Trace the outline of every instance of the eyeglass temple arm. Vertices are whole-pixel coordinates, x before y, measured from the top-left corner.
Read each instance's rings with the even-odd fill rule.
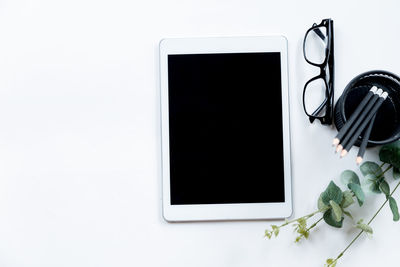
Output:
[[[321,31],[319,28],[315,28],[313,29],[316,34],[323,40],[325,40],[325,36]],[[313,27],[318,25],[315,23],[314,22]]]
[[[321,112],[327,101],[327,99],[324,99],[324,100],[321,104],[311,115],[314,116],[319,116],[317,115]]]

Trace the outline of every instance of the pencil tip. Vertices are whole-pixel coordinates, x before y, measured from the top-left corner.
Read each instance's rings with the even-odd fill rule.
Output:
[[[336,153],[340,152],[343,148],[342,145],[339,144],[336,149]]]
[[[342,157],[346,156],[347,152],[345,149],[341,152],[340,157]]]
[[[338,138],[334,138],[332,144],[333,146],[337,146],[338,145],[340,140]]]
[[[358,165],[362,162],[362,159],[363,161],[362,157],[358,156],[356,159],[357,166]]]

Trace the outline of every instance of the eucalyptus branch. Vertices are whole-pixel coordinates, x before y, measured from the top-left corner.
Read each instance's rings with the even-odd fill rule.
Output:
[[[323,212],[326,210],[324,209],[319,209],[309,214],[303,216],[296,219],[290,220],[286,220],[284,221],[286,222],[281,225],[277,226],[278,225],[271,225],[272,230],[265,230],[265,235],[263,235],[269,239],[274,235],[275,237],[278,236],[280,229],[281,228],[288,225],[294,223],[298,223],[292,226],[295,226],[295,231],[296,231],[301,235],[307,236],[306,238],[308,237],[308,233],[309,229],[306,228],[306,221],[318,213]],[[300,241],[299,240],[298,241],[296,237],[296,242]],[[316,225],[312,226],[315,227],[315,226]]]
[[[304,237],[306,239],[308,239],[310,231],[313,228],[324,218],[322,217],[313,224],[309,227],[308,228],[302,227],[296,227],[296,232],[299,233],[299,236],[296,237],[295,242],[296,243],[297,243]]]
[[[323,217],[322,217],[318,220],[312,225],[306,230],[309,231],[313,228],[322,220],[323,220]]]
[[[392,164],[391,166],[390,164],[381,174],[376,177],[380,178],[383,177],[384,174],[389,170],[393,168]],[[384,163],[380,166],[382,166],[381,169],[383,167],[385,163]]]
[[[336,263],[338,259],[342,257],[343,255],[353,244],[361,235],[366,230],[362,229],[348,245],[335,259],[328,259],[327,264],[329,260],[332,260],[330,264],[327,265],[329,266],[335,266]],[[392,196],[395,191],[397,190],[400,185],[400,182],[398,182],[394,189],[392,191],[386,198],[386,199],[377,211],[368,222],[367,225],[369,226],[371,223],[376,217]],[[381,177],[382,175],[393,167],[391,164],[389,167],[385,169],[380,176]]]
[[[353,219],[353,217],[347,209],[350,206],[357,202],[360,207],[364,204],[366,196],[364,192],[366,185],[373,192],[378,194],[383,193],[387,198],[371,218],[366,225],[361,218],[354,226],[361,230],[339,254],[336,258],[327,259],[325,266],[331,267],[335,267],[338,261],[360,237],[364,232],[372,235],[373,231],[370,225],[383,208],[388,202],[393,215],[393,221],[399,221],[400,217],[399,210],[396,201],[392,196],[400,186],[400,181],[391,192],[390,187],[385,178],[385,174],[392,169],[394,179],[400,179],[400,139],[394,143],[383,145],[379,152],[379,158],[382,163],[378,164],[374,162],[368,161],[360,165],[360,170],[364,178],[365,183],[361,184],[359,177],[356,172],[349,170],[343,171],[340,176],[341,181],[347,188],[343,190],[332,181],[320,195],[318,199],[318,210],[304,216],[291,220],[286,220],[282,225],[271,225],[272,229],[265,231],[265,236],[269,238],[278,235],[281,228],[291,224],[298,235],[294,242],[298,242],[303,238],[307,239],[311,230],[317,226],[322,220],[331,227],[342,228],[345,215]],[[322,217],[315,221],[311,226],[307,226],[307,221],[318,213],[323,213]]]

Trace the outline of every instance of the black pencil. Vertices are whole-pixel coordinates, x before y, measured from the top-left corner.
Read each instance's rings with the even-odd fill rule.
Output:
[[[383,92],[378,101],[374,107],[368,114],[368,115],[352,136],[342,151],[340,156],[343,157],[345,156],[354,144],[357,139],[361,133],[365,128],[372,118],[376,113],[386,98],[387,98],[388,94],[387,92]]]
[[[378,89],[367,104],[364,109],[361,110],[355,120],[355,122],[350,122],[350,121],[345,124],[346,125],[348,129],[345,133],[345,135],[342,139],[337,147],[336,152],[338,152],[343,149],[353,135],[354,132],[362,122],[364,119],[368,114],[368,113],[373,107],[383,92],[382,89]]]
[[[343,137],[346,133],[349,128],[356,119],[371,98],[376,92],[379,89],[375,86],[373,86],[368,92],[360,103],[357,107],[355,111],[352,113],[350,117],[340,130],[336,136],[333,140],[333,144],[334,146],[338,145]]]
[[[362,162],[364,155],[368,142],[370,136],[374,123],[376,116],[376,112],[369,123],[368,127],[365,130],[362,137],[362,142],[358,151],[358,156],[357,154],[356,162],[358,165]]]

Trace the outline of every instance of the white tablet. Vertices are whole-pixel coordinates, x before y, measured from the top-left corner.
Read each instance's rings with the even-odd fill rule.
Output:
[[[288,83],[287,40],[281,36],[264,37],[193,38],[171,39],[163,39],[160,44],[162,158],[163,216],[168,221],[241,220],[280,218],[289,217],[292,211],[290,146]]]

